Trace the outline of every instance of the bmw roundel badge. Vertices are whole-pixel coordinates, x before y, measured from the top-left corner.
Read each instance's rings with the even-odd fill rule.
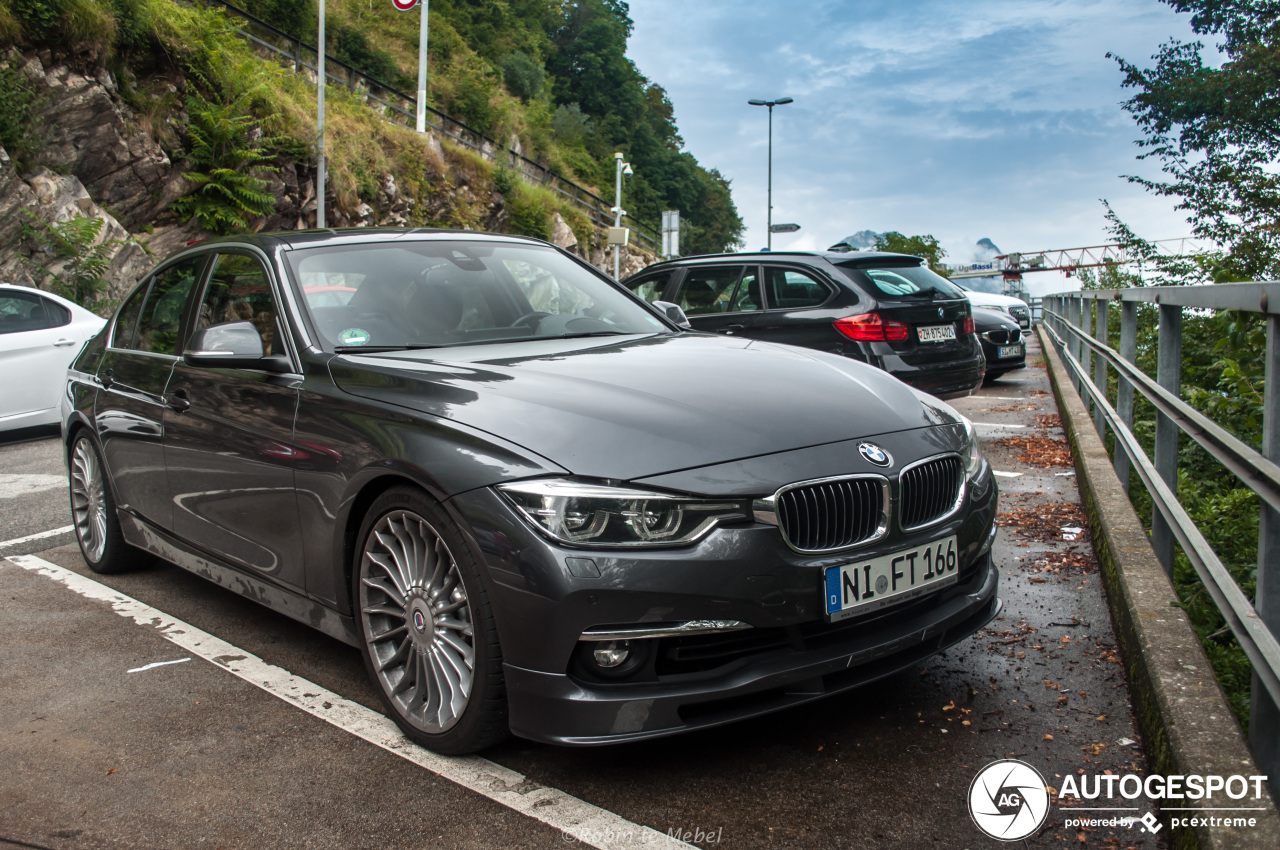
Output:
[[[858,449],[862,456],[870,462],[878,466],[885,467],[891,465],[892,459],[889,453],[884,449],[874,443],[866,442],[859,443]]]

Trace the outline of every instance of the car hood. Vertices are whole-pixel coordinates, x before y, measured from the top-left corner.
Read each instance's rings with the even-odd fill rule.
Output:
[[[618,339],[551,340],[426,351],[336,355],[329,363],[336,385],[349,394],[459,422],[518,444],[579,476],[626,480],[891,432],[956,422],[950,410],[873,367],[830,354],[755,341],[698,334],[679,334]]]

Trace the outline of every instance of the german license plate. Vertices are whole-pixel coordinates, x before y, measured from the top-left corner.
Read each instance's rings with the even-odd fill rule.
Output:
[[[954,325],[948,324],[949,325],[929,326],[922,326],[917,328],[918,337],[920,342],[941,342],[953,340],[957,337]]]
[[[997,356],[1001,359],[1006,358],[1021,356],[1023,352],[1022,347],[1019,343],[1018,345],[1004,346],[998,348]]]
[[[830,568],[825,572],[825,610],[829,621],[836,621],[919,597],[958,582],[958,572],[956,539],[955,535],[894,553]]]

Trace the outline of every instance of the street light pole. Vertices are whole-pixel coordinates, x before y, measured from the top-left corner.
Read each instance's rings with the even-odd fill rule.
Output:
[[[318,84],[317,101],[318,123],[317,178],[317,214],[316,227],[322,229],[326,227],[325,204],[326,181],[325,176],[326,165],[325,150],[325,93],[326,81],[325,58],[325,0],[320,0],[319,5],[318,40]]]
[[[629,176],[633,173],[630,163],[624,161],[624,155],[620,152],[615,152],[615,206],[613,210],[615,214],[615,228],[621,228],[624,211],[622,207],[622,179],[624,175]],[[614,279],[618,281],[620,273],[620,245],[614,244]]]
[[[787,104],[793,102],[793,98],[787,97],[769,101],[754,99],[748,101],[749,105],[759,105],[768,107],[768,166],[767,199],[767,249],[771,250],[772,225],[771,221],[772,207],[771,189],[772,177],[772,110],[774,106]]]

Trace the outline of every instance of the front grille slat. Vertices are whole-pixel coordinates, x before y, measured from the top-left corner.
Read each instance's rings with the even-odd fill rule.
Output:
[[[957,502],[963,482],[963,469],[960,459],[951,455],[926,461],[906,470],[900,476],[900,500],[901,526],[907,531],[939,521],[949,515]]]
[[[880,528],[880,517],[885,510],[883,480],[862,478],[830,481],[800,486],[783,492],[777,499],[778,523],[791,547],[802,551],[831,551],[850,547],[875,538]]]

